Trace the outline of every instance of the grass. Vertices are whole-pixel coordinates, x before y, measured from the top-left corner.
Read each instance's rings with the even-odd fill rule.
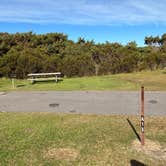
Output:
[[[159,70],[157,71],[146,71],[135,73],[120,74],[104,76],[83,77],[81,78],[64,78],[64,80],[56,84],[57,83],[51,82],[38,82],[32,85],[29,81],[25,80],[15,80],[15,87],[16,88],[12,89],[11,79],[0,78],[0,91],[30,91],[39,90],[37,91],[44,90],[42,91],[51,90],[61,90],[65,91],[72,90],[139,90],[141,85],[145,86],[146,90],[154,90],[165,91],[166,89],[166,75],[163,71]]]
[[[0,165],[31,165],[35,166],[42,165],[78,165],[82,166],[87,165],[101,165],[124,166],[130,165],[130,160],[135,160],[150,166],[150,165],[161,166],[165,164],[164,160],[136,151],[132,146],[132,142],[136,139],[135,135],[127,121],[128,117],[139,133],[139,117],[131,116],[130,117],[124,116],[109,116],[87,115],[64,114],[46,113],[14,113],[0,112]],[[166,117],[146,117],[146,138],[147,138],[153,141],[158,141],[160,144],[165,146],[166,134]]]
[[[164,71],[158,70],[156,71],[146,71],[134,73],[125,74],[121,74],[117,75],[117,77],[123,80],[125,80],[135,84],[135,87],[139,88],[141,84],[145,86],[147,90],[151,90],[154,91],[159,90],[157,91],[164,90],[165,92],[166,88],[166,73]]]

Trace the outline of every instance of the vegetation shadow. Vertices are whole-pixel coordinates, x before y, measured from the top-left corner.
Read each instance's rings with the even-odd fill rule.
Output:
[[[54,84],[64,81],[62,80],[58,80],[57,82],[54,80],[38,80],[40,81],[36,81],[31,84],[37,84],[37,83],[41,84],[48,83],[56,83]]]
[[[140,142],[141,142],[141,139],[135,128],[129,119],[127,117],[127,120],[130,126],[137,137]]]
[[[146,166],[146,165],[136,160],[130,160],[130,165],[133,166]]]
[[[17,87],[20,88],[18,87],[23,87],[27,85],[24,84],[21,84],[16,86]]]

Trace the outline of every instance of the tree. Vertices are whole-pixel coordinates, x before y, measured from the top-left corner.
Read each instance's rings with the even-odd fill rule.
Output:
[[[57,33],[37,34],[30,32],[25,33],[17,33],[13,34],[5,33],[0,33],[0,77],[4,76],[8,77],[13,74],[16,74],[17,78],[26,78],[28,73],[47,72],[59,71],[63,73],[68,77],[75,76],[84,76],[115,73],[126,72],[130,72],[140,70],[149,69],[153,70],[158,68],[162,68],[166,66],[166,34],[164,34],[160,37],[161,36],[154,36],[145,37],[145,43],[149,46],[142,47],[138,47],[135,41],[131,41],[126,45],[122,45],[118,43],[112,43],[108,42],[96,44],[93,40],[89,41],[83,38],[79,38],[77,42],[68,39],[67,35],[61,33]]]

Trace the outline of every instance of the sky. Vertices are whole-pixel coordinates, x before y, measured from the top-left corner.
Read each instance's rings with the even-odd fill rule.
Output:
[[[68,35],[69,39],[76,41],[79,37],[83,37],[88,40],[93,40],[100,43],[107,41],[112,42],[118,42],[122,44],[126,44],[131,41],[136,41],[139,46],[143,46],[145,36],[155,35],[161,35],[166,32],[166,0],[0,0],[0,31],[3,32],[15,33],[16,32],[26,32],[31,31],[35,33],[40,34],[52,32],[61,32]]]

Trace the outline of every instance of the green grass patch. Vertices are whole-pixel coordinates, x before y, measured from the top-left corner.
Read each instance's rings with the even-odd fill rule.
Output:
[[[166,90],[166,75],[163,71],[159,70],[157,71],[147,71],[135,73],[118,74],[114,75],[102,76],[84,77],[80,78],[64,78],[63,81],[56,83],[54,81],[50,82],[38,82],[34,84],[31,84],[30,81],[26,80],[15,80],[15,87],[13,90],[12,85],[12,84],[10,79],[1,78],[0,81],[0,91],[13,91],[11,90],[20,91],[32,91],[36,90],[38,91],[57,90],[61,91],[61,90],[65,91],[74,90],[139,90],[141,85],[145,86],[146,90],[157,90],[162,91]]]
[[[0,113],[0,165],[43,165],[96,165],[119,165],[117,166],[130,165],[130,160],[136,160],[148,165],[155,165],[157,166],[165,164],[163,160],[157,159],[134,150],[131,143],[136,139],[136,135],[135,135],[127,121],[128,117],[136,129],[139,133],[139,117],[131,116],[130,117],[124,116],[114,116],[82,115],[65,114],[45,113]],[[166,135],[166,117],[146,117],[146,138],[147,138],[153,141],[158,141],[160,144],[165,145]]]

